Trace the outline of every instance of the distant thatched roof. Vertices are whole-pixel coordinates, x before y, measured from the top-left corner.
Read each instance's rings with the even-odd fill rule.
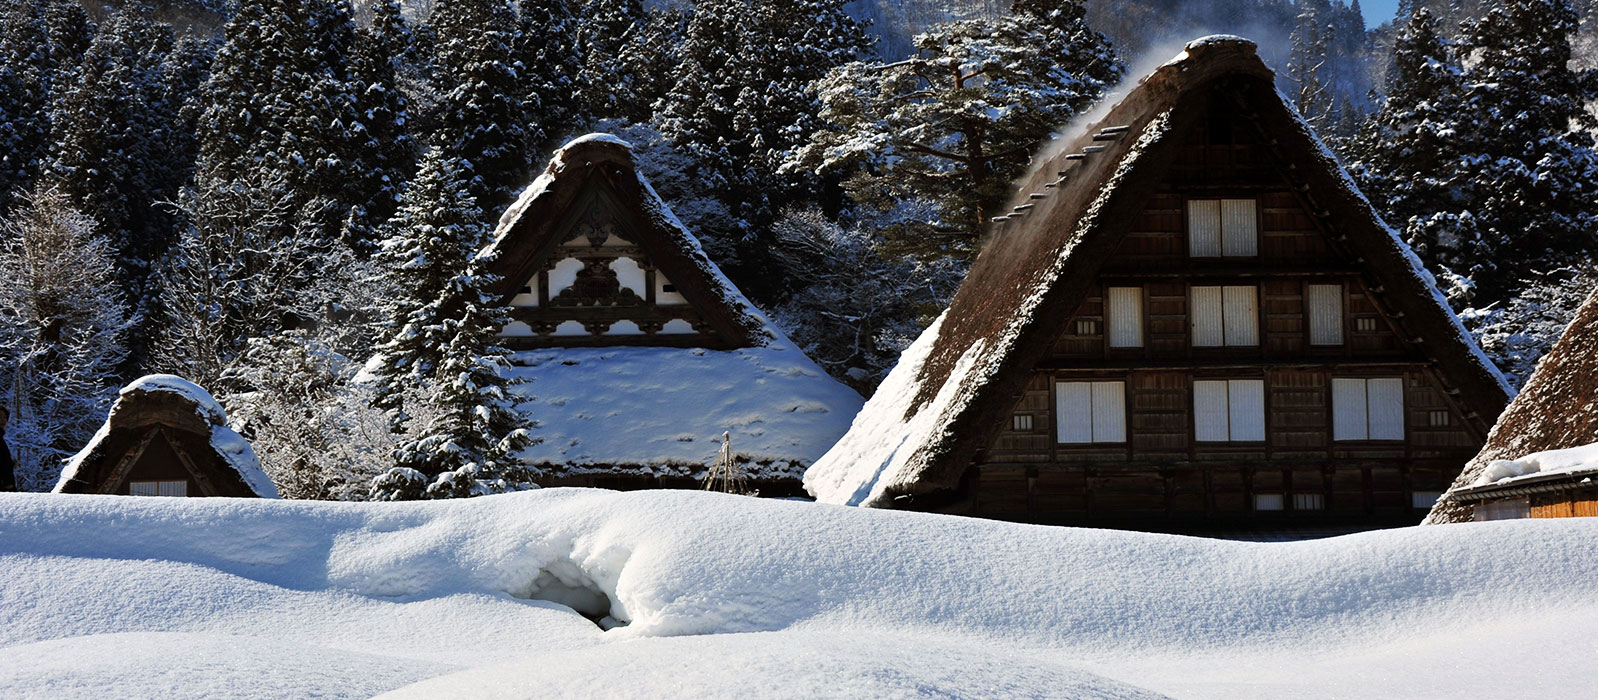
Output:
[[[1490,463],[1496,460],[1515,460],[1534,453],[1571,448],[1598,442],[1598,289],[1595,289],[1573,319],[1560,339],[1540,362],[1520,392],[1498,420],[1480,453],[1467,464],[1452,486],[1455,490],[1468,488],[1476,484]],[[1473,505],[1445,499],[1437,504],[1425,520],[1427,524],[1469,521],[1473,515]]]
[[[130,478],[138,478],[150,468],[161,469],[163,465],[149,465],[147,460],[164,458],[151,455],[166,455],[177,460],[181,469],[175,473],[186,473],[199,487],[200,492],[189,495],[277,498],[276,487],[263,471],[249,443],[229,427],[224,411],[207,390],[173,375],[151,375],[135,380],[122,389],[102,428],[81,451],[69,460],[53,491],[60,493],[119,493]],[[170,450],[150,449],[154,441],[162,441]]]
[[[1176,158],[1185,135],[1218,93],[1234,102],[1240,122],[1254,125],[1323,225],[1363,262],[1363,271],[1385,303],[1403,314],[1397,325],[1412,342],[1423,342],[1444,376],[1453,382],[1484,427],[1509,398],[1502,377],[1468,337],[1416,257],[1379,218],[1338,163],[1276,89],[1273,74],[1257,56],[1254,43],[1235,37],[1210,37],[1190,43],[1184,52],[1147,76],[1100,120],[1059,144],[1019,187],[1011,219],[993,233],[944,316],[907,352],[841,442],[806,473],[806,487],[822,501],[886,506],[895,498],[956,490],[974,459],[1003,425],[1003,416],[1063,328],[1069,310],[1086,295],[1100,267],[1119,244]]]

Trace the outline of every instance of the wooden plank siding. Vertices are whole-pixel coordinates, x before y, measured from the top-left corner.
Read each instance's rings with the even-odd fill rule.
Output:
[[[1485,438],[1441,379],[1425,349],[1395,333],[1395,325],[1357,260],[1349,258],[1269,163],[1266,152],[1242,134],[1202,124],[1158,193],[1154,194],[1076,308],[1058,310],[1069,317],[1048,356],[1038,363],[999,436],[978,457],[972,511],[981,516],[1059,523],[1176,529],[1197,523],[1324,522],[1386,524],[1416,523],[1426,510],[1414,507],[1413,492],[1441,492]],[[1402,378],[1404,440],[1334,441],[1332,378]],[[1195,439],[1194,380],[1263,380],[1266,439],[1252,442],[1200,442]],[[1055,384],[1070,381],[1124,381],[1126,441],[1115,443],[1065,444],[1057,443]],[[1187,204],[1191,199],[1254,199],[1258,226],[1258,256],[1245,258],[1189,257]],[[1194,287],[1248,286],[1256,290],[1258,345],[1193,347]],[[1141,287],[1142,347],[1108,347],[1107,288]],[[1307,303],[1310,285],[1340,285],[1342,297],[1328,300],[1322,288],[1319,309],[1341,309],[1341,343],[1312,346]],[[1255,510],[1280,496],[1281,511]]]

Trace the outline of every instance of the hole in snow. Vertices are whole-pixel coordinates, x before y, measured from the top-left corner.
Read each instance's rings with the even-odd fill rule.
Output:
[[[568,607],[593,622],[603,630],[607,630],[626,625],[629,621],[614,612],[610,596],[584,571],[571,560],[557,559],[539,571],[531,586],[526,598],[551,602]]]

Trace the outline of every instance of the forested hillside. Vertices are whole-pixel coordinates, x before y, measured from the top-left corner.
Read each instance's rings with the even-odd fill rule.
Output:
[[[1408,1],[1397,24],[1366,32],[1357,7],[1337,0],[965,1],[703,0],[693,5],[621,0],[283,0],[176,0],[154,7],[87,0],[9,0],[0,12],[0,378],[25,486],[51,484],[61,461],[85,443],[125,380],[155,370],[183,375],[214,391],[291,497],[367,497],[371,477],[395,467],[418,470],[441,496],[523,479],[487,457],[463,488],[454,449],[501,454],[538,434],[527,422],[476,406],[501,406],[506,388],[491,370],[507,358],[488,331],[500,317],[473,254],[555,146],[574,135],[605,130],[632,142],[643,173],[731,278],[828,371],[868,393],[908,342],[943,308],[981,244],[986,223],[1042,144],[1140,70],[1204,32],[1240,33],[1260,40],[1287,94],[1349,166],[1374,203],[1404,235],[1505,370],[1524,377],[1591,283],[1598,244],[1598,160],[1593,147],[1593,0]],[[351,380],[375,356],[363,383]]]

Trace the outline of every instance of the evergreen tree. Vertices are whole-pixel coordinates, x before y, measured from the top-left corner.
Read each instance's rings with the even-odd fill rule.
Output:
[[[718,261],[749,281],[775,279],[768,268],[769,226],[783,207],[800,199],[800,193],[813,191],[811,174],[801,170],[780,173],[781,165],[817,126],[816,98],[810,86],[834,68],[859,57],[868,45],[861,27],[848,16],[839,0],[805,0],[796,2],[708,0],[697,5],[682,45],[673,86],[659,104],[656,125],[693,163],[693,174],[719,195],[733,217],[718,230],[695,232],[703,237],[736,243],[736,256]],[[751,284],[743,287],[759,295],[763,285]]]
[[[359,31],[350,61],[353,80],[360,91],[353,106],[356,121],[352,123],[352,151],[359,156],[349,169],[352,175],[347,200],[352,204],[344,235],[352,248],[363,256],[374,252],[381,236],[379,230],[396,211],[403,184],[409,177],[417,157],[416,143],[409,129],[409,104],[400,86],[400,73],[407,69],[406,56],[410,35],[393,0],[376,3],[371,29]]]
[[[1461,255],[1459,217],[1469,203],[1461,200],[1458,185],[1473,176],[1461,159],[1463,76],[1453,45],[1440,34],[1438,23],[1423,7],[1410,16],[1396,37],[1382,107],[1362,125],[1349,153],[1350,167],[1365,193],[1430,268],[1445,280],[1458,279],[1454,271],[1467,265]]]
[[[818,83],[827,127],[812,134],[808,144],[790,159],[788,168],[848,173],[846,187],[854,202],[883,217],[893,244],[928,255],[972,255],[984,222],[1009,195],[1011,182],[1026,170],[1033,152],[1057,128],[1101,96],[1123,69],[1105,38],[1084,24],[1080,8],[1069,0],[1041,0],[1018,5],[1016,13],[998,20],[969,20],[946,24],[917,37],[917,56],[893,63],[863,62],[844,65]]]
[[[532,474],[515,462],[515,453],[529,443],[525,420],[516,411],[505,373],[507,351],[492,344],[499,329],[509,321],[507,311],[486,292],[491,279],[473,257],[488,235],[481,213],[468,192],[462,163],[434,148],[425,157],[395,221],[395,236],[385,241],[380,260],[385,264],[394,298],[388,313],[390,340],[381,346],[372,370],[377,379],[377,405],[396,411],[395,429],[405,435],[396,453],[396,471],[373,482],[373,497],[385,501],[412,492],[417,472],[429,479],[428,497],[459,497],[526,487]],[[424,420],[411,421],[419,403]]]
[[[636,66],[629,61],[634,45],[644,40],[646,32],[645,13],[641,0],[587,0],[579,13],[577,43],[582,65],[577,85],[576,103],[588,121],[619,118],[635,120],[648,119],[647,104],[640,110]]]
[[[518,19],[507,0],[439,0],[432,15],[436,44],[432,64],[443,86],[433,122],[438,128],[431,141],[467,169],[467,188],[473,199],[492,211],[509,202],[513,193],[528,181],[534,170],[536,131],[529,133],[526,97],[516,61]]]
[[[558,144],[552,143],[582,120],[578,99],[583,61],[579,48],[579,24],[566,0],[519,0],[519,29],[513,43],[519,65],[518,74],[529,146],[538,154]],[[500,200],[486,202],[485,211],[496,213],[531,180],[531,172],[521,172],[519,178],[500,182],[507,196]],[[511,173],[481,173],[480,175],[498,180]]]
[[[0,13],[0,213],[9,210],[15,199],[31,187],[48,158],[50,149],[50,103],[60,85],[68,82],[80,55],[86,50],[95,26],[81,5],[71,0],[13,0]]]
[[[1462,171],[1470,174],[1459,182],[1467,209],[1460,214],[1464,269],[1458,270],[1474,286],[1477,306],[1506,299],[1537,271],[1580,263],[1598,253],[1598,157],[1593,143],[1594,116],[1585,109],[1584,77],[1570,68],[1570,44],[1578,22],[1569,0],[1503,0],[1466,29],[1470,55],[1461,110]]]
[[[142,299],[151,264],[164,250],[172,225],[159,199],[176,194],[171,185],[181,177],[168,169],[182,167],[169,159],[170,131],[183,125],[166,100],[163,69],[176,40],[169,27],[154,23],[143,6],[134,6],[113,14],[100,28],[75,73],[72,83],[57,95],[51,117],[55,153],[47,170],[47,181],[98,224],[96,233],[110,242],[117,255],[117,278],[128,299]]]

